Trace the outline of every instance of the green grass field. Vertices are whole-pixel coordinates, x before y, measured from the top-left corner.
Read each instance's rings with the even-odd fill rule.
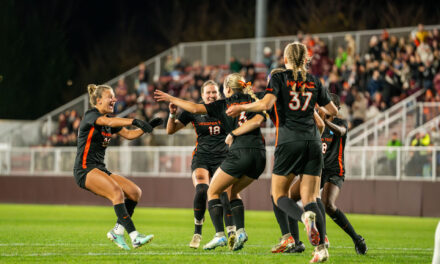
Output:
[[[273,212],[246,211],[246,228],[249,238],[244,249],[238,252],[231,252],[225,248],[218,248],[214,251],[193,250],[187,246],[192,236],[193,228],[193,218],[191,209],[137,208],[133,218],[137,229],[144,233],[153,233],[155,237],[152,243],[136,250],[122,251],[106,238],[106,232],[114,226],[115,217],[113,207],[78,206],[26,205],[0,204],[0,263],[286,263],[308,263],[312,249],[302,230],[300,236],[305,243],[307,248],[303,254],[270,254],[271,247],[278,242],[280,234]],[[364,215],[348,215],[349,218],[358,232],[366,239],[369,248],[368,255],[360,256],[355,253],[351,239],[327,217],[328,236],[331,244],[329,263],[431,263],[435,228],[439,219]],[[214,231],[207,212],[207,220],[204,227],[202,245],[212,238]],[[303,229],[302,223],[299,229]]]

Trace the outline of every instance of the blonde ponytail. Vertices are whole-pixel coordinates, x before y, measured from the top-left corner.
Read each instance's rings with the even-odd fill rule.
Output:
[[[306,87],[307,70],[306,67],[308,60],[310,59],[308,55],[308,50],[304,44],[298,42],[294,42],[287,45],[284,51],[284,55],[287,60],[288,64],[292,65],[293,77],[295,81],[298,79],[298,71],[301,71],[301,76],[303,80],[303,84],[301,87],[301,92],[304,92]],[[296,91],[296,85],[292,85],[292,91]]]
[[[101,85],[89,84],[87,87],[88,92],[89,96],[89,100],[92,107],[95,107],[97,100],[97,98],[101,98],[104,90],[112,90],[112,88],[110,86],[106,85]]]

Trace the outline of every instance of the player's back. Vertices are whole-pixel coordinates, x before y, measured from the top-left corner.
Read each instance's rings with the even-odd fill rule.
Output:
[[[276,117],[277,137],[277,145],[289,142],[301,140],[320,140],[320,135],[314,122],[313,115],[315,104],[323,106],[329,103],[330,99],[328,93],[323,87],[319,79],[308,73],[305,82],[302,77],[299,71],[297,81],[294,80],[292,70],[286,70],[286,71],[274,74],[272,77],[266,90],[267,93],[274,94],[277,98],[274,108]],[[302,91],[303,84],[305,88],[303,93]]]

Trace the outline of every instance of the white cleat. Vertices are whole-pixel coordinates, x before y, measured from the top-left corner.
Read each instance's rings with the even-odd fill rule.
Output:
[[[327,261],[329,257],[329,254],[327,249],[325,246],[325,244],[320,244],[320,245],[316,247],[313,253],[313,257],[310,261],[310,263],[319,263]]]
[[[200,234],[194,234],[192,239],[189,244],[190,248],[198,249],[199,248],[202,237]]]
[[[217,247],[221,247],[226,246],[227,242],[226,236],[222,235],[224,236],[216,236],[202,248],[205,250],[212,250],[216,248]]]

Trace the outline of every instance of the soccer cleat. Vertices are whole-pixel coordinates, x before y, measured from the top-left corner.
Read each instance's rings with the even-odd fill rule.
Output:
[[[363,237],[361,236],[359,236],[359,239],[355,241],[355,249],[357,253],[363,255],[367,253],[368,249],[368,248]]]
[[[292,236],[290,236],[286,239],[280,238],[280,242],[272,248],[271,252],[274,253],[280,253],[284,252],[289,249],[295,247],[295,241]]]
[[[194,234],[192,239],[189,244],[190,248],[198,249],[199,248],[202,237],[200,234]]]
[[[233,250],[236,238],[236,232],[234,231],[232,231],[228,233],[228,248],[231,250]]]
[[[303,223],[304,223],[308,238],[310,242],[313,246],[318,246],[319,242],[320,242],[319,233],[316,227],[316,222],[315,217],[316,219],[316,214],[311,211],[307,211],[302,214],[301,218]]]
[[[154,237],[154,235],[148,235],[140,234],[140,232],[132,242],[133,249],[134,248],[138,248],[144,245],[145,244],[149,243]]]
[[[125,240],[124,235],[119,235],[115,233],[113,229],[107,233],[107,238],[114,242],[119,248],[126,250],[130,250],[130,249]]]
[[[328,261],[329,255],[328,251],[326,248],[324,244],[320,244],[322,245],[317,246],[314,251],[313,253],[313,257],[310,261],[310,263],[316,263],[325,262],[327,259]]]
[[[328,249],[330,247],[330,243],[326,234],[325,239],[325,247]]]
[[[303,242],[300,241],[295,243],[295,246],[285,250],[284,253],[301,253],[305,251],[305,244],[304,246]]]
[[[244,244],[248,239],[248,237],[244,229],[241,229],[237,231],[233,248],[232,249],[233,251],[237,251],[242,249],[244,245]]]
[[[212,250],[216,248],[217,247],[221,247],[226,246],[227,240],[225,236],[223,235],[221,236],[213,236],[215,237],[202,248],[205,250]]]

